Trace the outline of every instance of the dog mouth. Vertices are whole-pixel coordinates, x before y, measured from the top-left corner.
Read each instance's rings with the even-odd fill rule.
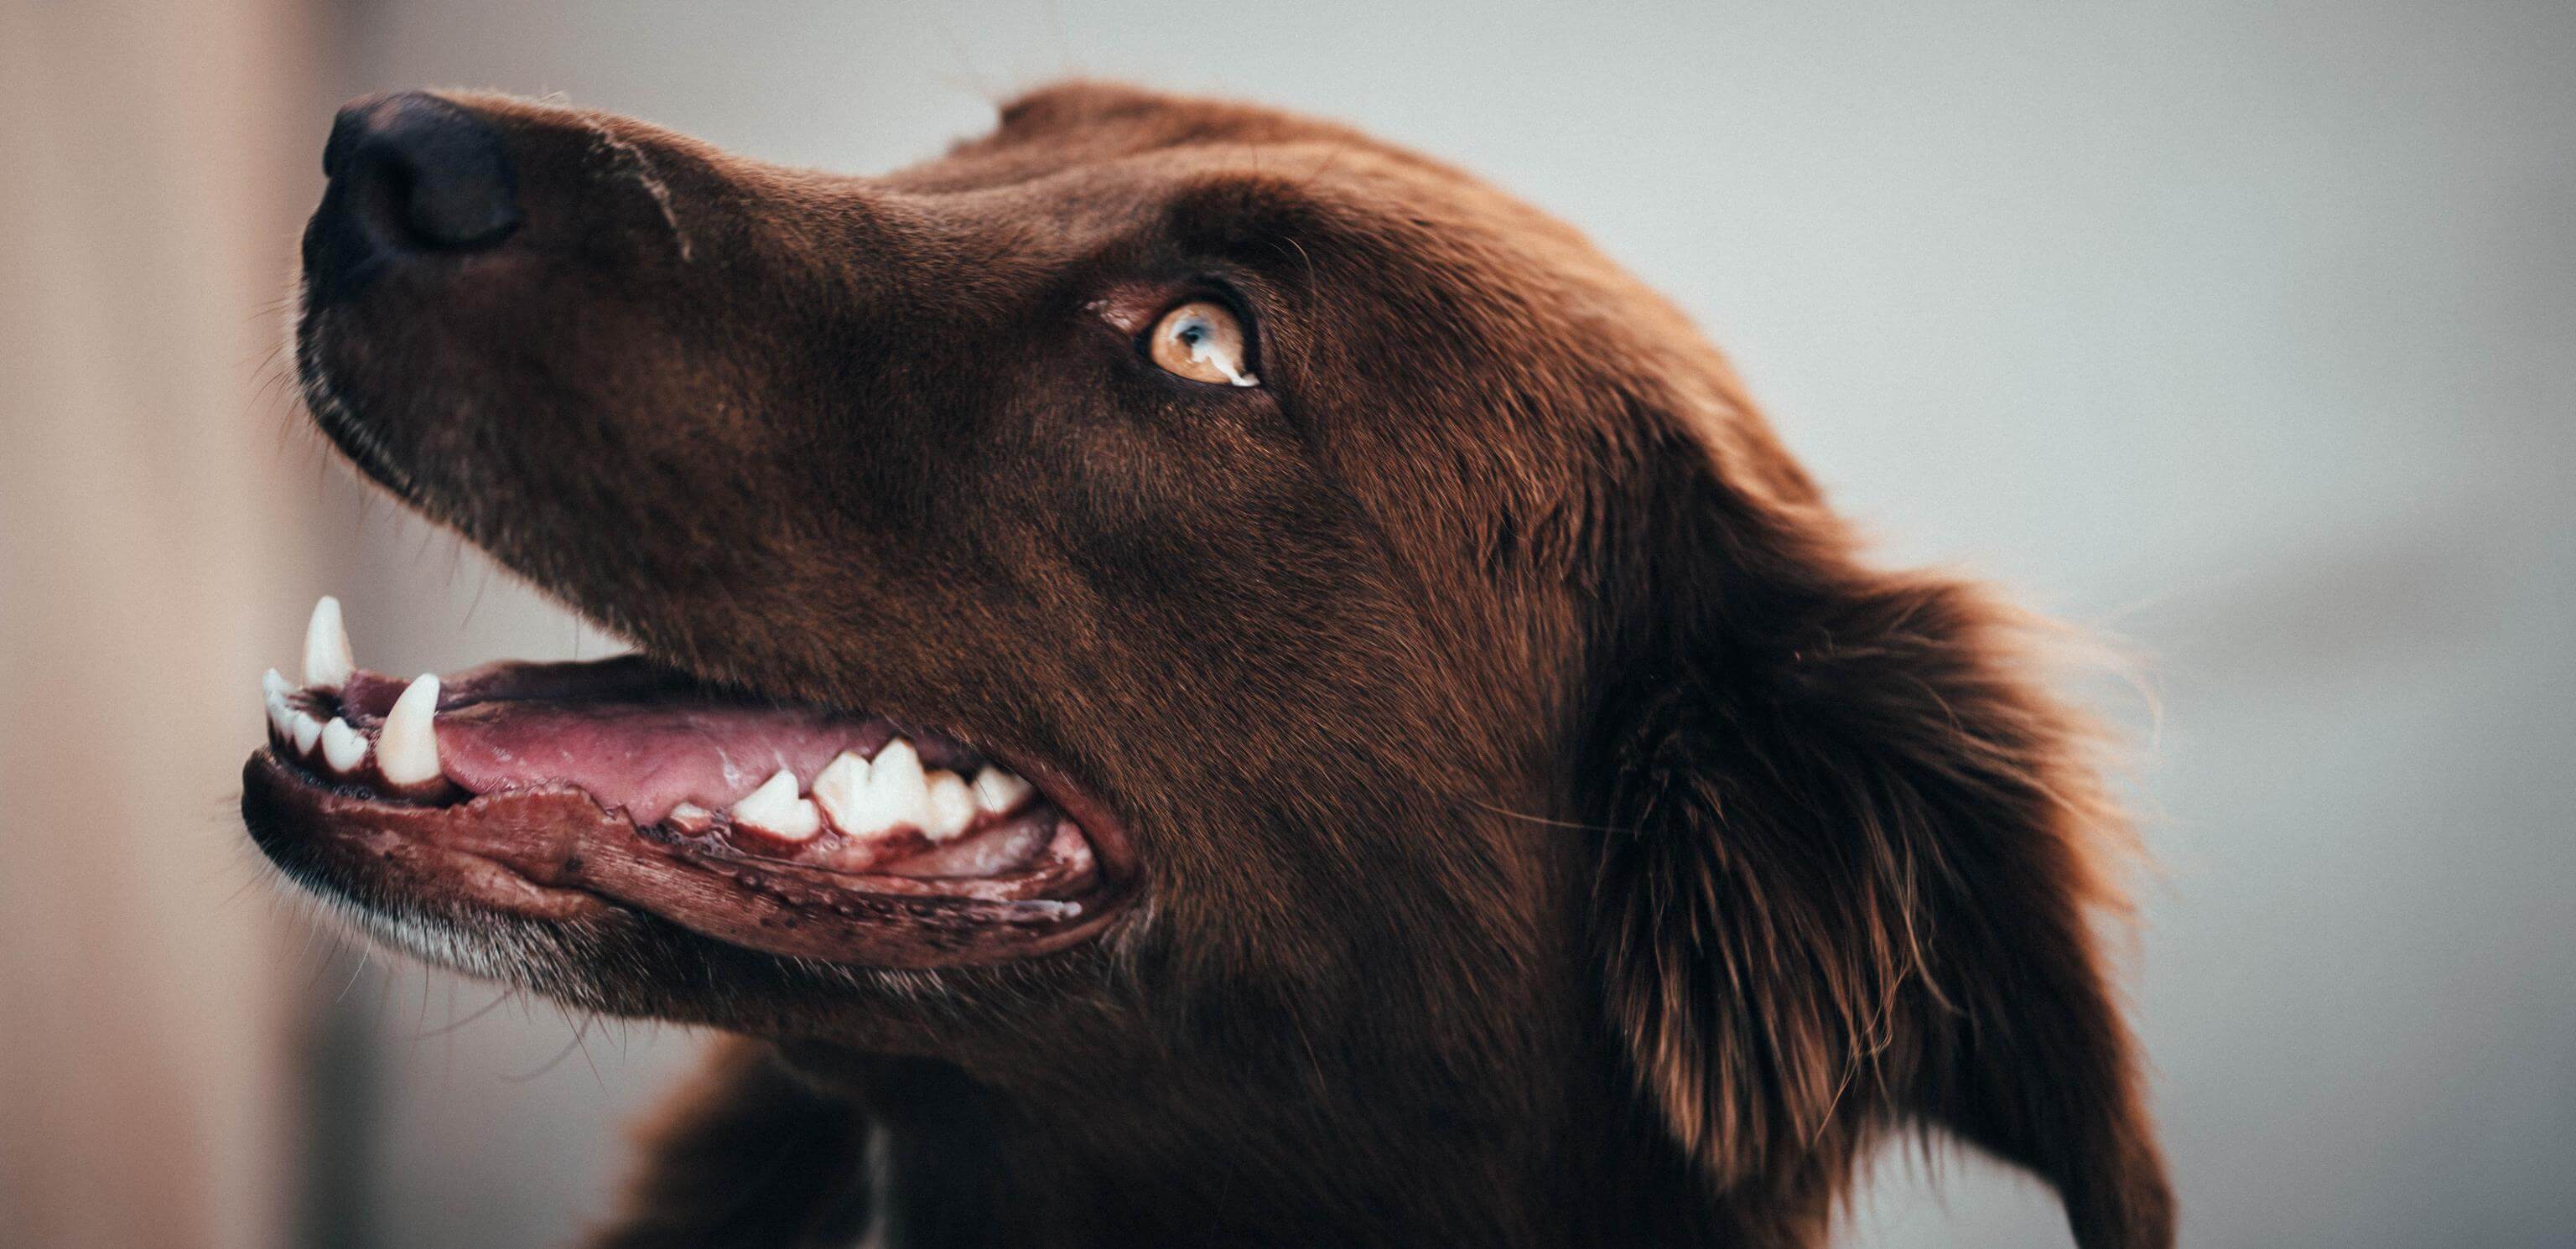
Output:
[[[403,680],[355,667],[336,600],[322,599],[308,629],[302,685],[271,670],[263,684],[269,743],[246,768],[245,812],[263,849],[298,875],[369,910],[445,914],[481,911],[566,921],[624,905],[727,943],[787,956],[903,967],[998,961],[1058,949],[1095,931],[1120,897],[1122,839],[1098,805],[1036,763],[1009,764],[947,733],[844,710],[777,703],[705,683],[641,655],[574,663],[497,662],[454,675]]]

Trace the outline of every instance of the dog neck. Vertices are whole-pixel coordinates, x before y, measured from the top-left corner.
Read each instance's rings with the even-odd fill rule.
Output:
[[[853,1242],[869,1249],[947,1249],[954,1246],[1360,1245],[1414,1243],[1521,1245],[1700,1243],[1705,1198],[1665,1155],[1623,1136],[1616,1114],[1578,1088],[1553,1132],[1451,1115],[1420,1101],[1397,1105],[1369,1095],[1333,1099],[1330,1113],[1282,1103],[1265,1115],[1191,1112],[1105,1088],[1094,1098],[1035,1097],[998,1091],[941,1062],[873,1059],[835,1079],[869,1121],[856,1187],[866,1230]]]

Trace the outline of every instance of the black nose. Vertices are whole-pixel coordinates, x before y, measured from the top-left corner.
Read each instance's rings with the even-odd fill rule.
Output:
[[[379,245],[422,251],[453,251],[488,246],[507,236],[520,222],[514,172],[498,131],[465,109],[426,93],[411,92],[356,101],[339,111],[324,155],[324,170],[349,210]]]

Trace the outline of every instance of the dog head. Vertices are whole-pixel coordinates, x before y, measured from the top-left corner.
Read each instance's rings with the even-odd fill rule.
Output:
[[[250,763],[245,810],[267,853],[388,941],[591,1008],[684,1019],[856,1053],[932,1055],[1028,1097],[1130,1106],[1119,1130],[1175,1150],[1277,1137],[1283,1157],[1303,1130],[1369,1145],[1578,1120],[1703,1194],[1711,1226],[1813,1223],[1875,1133],[1941,1123],[2053,1180],[2087,1244],[2158,1244],[2166,1221],[2161,1177],[2087,927],[2118,822],[2081,757],[2081,724],[2029,684],[2011,615],[1963,585],[1873,571],[1687,320],[1561,225],[1457,171],[1337,126],[1254,108],[1073,84],[1007,106],[996,132],[896,175],[857,179],[758,164],[632,120],[487,96],[388,96],[344,111],[325,156],[331,186],[309,229],[297,361],[317,423],[368,476],[638,648],[606,665],[500,666],[414,686],[350,668],[326,618],[305,684],[272,684],[272,744]]]

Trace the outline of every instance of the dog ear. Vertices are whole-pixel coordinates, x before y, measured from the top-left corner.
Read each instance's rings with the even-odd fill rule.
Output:
[[[2022,620],[1975,589],[1949,580],[1879,574],[1858,565],[1842,528],[1789,468],[1764,492],[1695,483],[1667,529],[1635,547],[1648,595],[1632,607],[1595,742],[1610,784],[1595,911],[1607,1018],[1644,1102],[1711,1187],[1721,1216],[1756,1226],[1820,1228],[1864,1150],[1890,1130],[1942,1126],[2053,1184],[2084,1249],[2163,1249],[2172,1243],[2172,1205],[2129,1036],[2108,987],[2092,924],[2122,906],[2111,877],[2127,828],[2088,756],[2089,726],[2038,687]]]

